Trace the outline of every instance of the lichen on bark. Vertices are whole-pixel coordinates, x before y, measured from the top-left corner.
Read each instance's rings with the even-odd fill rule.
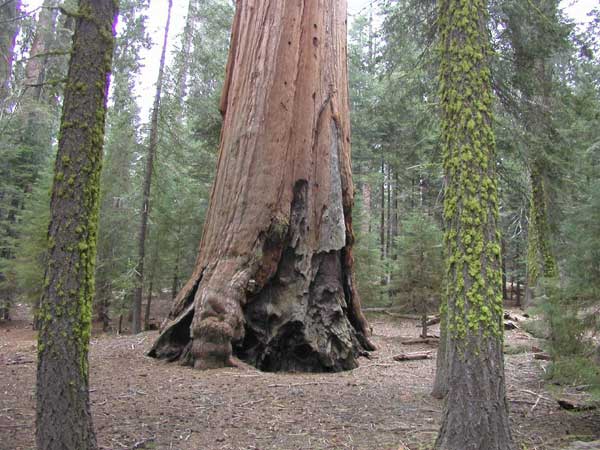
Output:
[[[502,347],[502,311],[500,248],[500,236],[498,230],[498,193],[495,171],[495,141],[492,125],[493,98],[489,65],[490,48],[487,27],[486,1],[481,0],[442,0],[439,5],[439,26],[441,61],[439,74],[441,113],[441,138],[444,156],[445,194],[444,204],[446,265],[445,286],[446,309],[445,358],[444,369],[448,377],[437,381],[448,383],[441,430],[436,443],[436,449],[451,450],[514,450],[508,419],[508,407],[506,399]]]
[[[94,271],[96,248],[99,190],[107,93],[113,46],[113,26],[117,11],[115,0],[80,0],[71,58],[65,92],[51,200],[51,218],[48,234],[48,260],[39,318],[37,385],[37,422],[36,434],[38,449],[57,450],[66,448],[95,449],[96,445],[91,419],[88,391],[88,349],[91,327],[91,305],[94,292]]]

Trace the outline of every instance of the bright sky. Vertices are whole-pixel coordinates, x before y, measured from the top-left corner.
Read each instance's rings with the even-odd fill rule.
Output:
[[[153,48],[144,55],[145,64],[137,94],[153,92],[155,81],[157,77],[160,55],[166,17],[166,0],[151,0],[149,15],[149,33],[153,42]],[[173,5],[169,43],[171,51],[177,42],[177,38],[183,29],[187,10],[188,0],[173,0]],[[587,22],[586,15],[594,7],[598,5],[598,0],[562,0],[561,5],[570,17],[577,23]],[[362,11],[374,0],[348,0],[348,13],[353,15]],[[140,99],[142,110],[142,120],[148,117],[153,99],[151,95],[142,95]],[[27,10],[40,6],[43,0],[23,0]]]

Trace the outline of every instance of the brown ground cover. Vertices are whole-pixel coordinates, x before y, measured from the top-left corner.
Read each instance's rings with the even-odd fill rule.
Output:
[[[91,400],[98,439],[101,449],[228,449],[235,450],[358,449],[365,450],[430,449],[437,432],[443,402],[429,397],[436,360],[394,362],[393,356],[405,351],[436,350],[432,345],[402,345],[401,340],[418,337],[419,329],[414,321],[373,315],[370,319],[374,330],[374,340],[380,349],[369,359],[361,359],[361,367],[349,372],[333,374],[285,374],[263,373],[250,369],[225,369],[203,372],[146,358],[144,354],[156,336],[156,331],[133,336],[95,335],[91,345]],[[506,355],[507,378],[513,431],[519,444],[526,449],[560,449],[577,439],[598,439],[600,435],[600,413],[596,411],[573,413],[560,409],[556,401],[556,390],[548,388],[543,379],[545,361],[534,360],[531,352]],[[0,450],[32,449],[34,445],[35,398],[34,394],[36,343],[25,309],[21,308],[12,322],[0,325]],[[518,328],[507,332],[507,346],[528,349],[540,343]]]

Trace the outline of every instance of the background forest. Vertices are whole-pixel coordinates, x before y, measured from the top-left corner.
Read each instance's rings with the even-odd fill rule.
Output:
[[[596,334],[600,329],[597,313],[600,303],[600,8],[590,10],[586,23],[577,27],[554,1],[491,0],[492,72],[496,96],[494,125],[497,142],[505,295],[539,316],[528,331],[547,338],[553,360],[550,377],[600,386]],[[218,109],[234,8],[228,0],[190,0],[182,30],[172,26],[168,39],[173,49],[150,76],[143,59],[151,47],[162,45],[162,34],[149,32],[149,0],[122,0],[112,75],[102,178],[94,318],[106,332],[138,331],[151,326],[149,304],[173,298],[193,268],[213,178],[221,121]],[[364,4],[352,14],[348,47],[352,120],[353,171],[356,194],[357,276],[363,303],[371,307],[396,307],[406,312],[431,313],[439,308],[443,274],[442,251],[442,159],[439,138],[436,29],[436,2],[420,0],[378,1]],[[45,0],[39,8],[17,1],[0,3],[0,251],[0,318],[7,321],[15,304],[28,302],[35,310],[43,284],[51,182],[63,88],[73,23],[65,12],[74,7],[71,1]],[[152,119],[145,118],[154,98]],[[157,81],[150,90],[148,76]]]

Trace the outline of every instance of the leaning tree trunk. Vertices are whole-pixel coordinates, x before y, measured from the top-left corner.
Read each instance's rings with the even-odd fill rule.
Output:
[[[88,389],[88,349],[91,330],[91,306],[94,289],[94,271],[97,228],[99,187],[107,93],[113,46],[113,28],[118,3],[114,0],[80,0],[64,100],[51,201],[51,217],[48,234],[48,257],[43,296],[39,313],[40,327],[38,342],[36,439],[38,450],[62,450],[67,449],[88,450],[97,448],[91,418]]]
[[[503,314],[502,303],[498,196],[495,169],[495,145],[492,123],[493,98],[489,65],[490,46],[488,40],[486,2],[479,0],[441,0],[439,22],[441,59],[440,70],[440,100],[442,111],[441,127],[444,156],[445,189],[444,208],[447,274],[445,279],[447,303],[445,349],[445,360],[448,386],[441,428],[435,446],[436,450],[514,450],[514,446],[509,425],[502,346],[503,338]]]
[[[322,2],[315,0],[295,2],[238,0],[221,108],[224,118],[217,172],[194,274],[178,295],[162,332],[149,354],[207,369],[234,364],[236,356],[263,370],[334,371],[355,368],[358,354],[373,347],[367,339],[368,325],[362,313],[353,275],[351,207],[354,199],[351,177],[346,52],[346,1]]]

